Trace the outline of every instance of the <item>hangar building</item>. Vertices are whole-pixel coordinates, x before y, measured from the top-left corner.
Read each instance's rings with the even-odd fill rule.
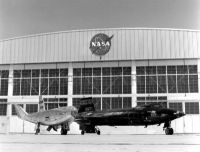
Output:
[[[0,133],[5,133],[20,132],[25,133],[34,132],[33,125],[17,118],[13,104],[20,104],[29,113],[38,111],[39,94],[44,98],[46,109],[52,109],[60,106],[73,105],[77,107],[81,104],[79,99],[83,97],[93,97],[96,109],[100,110],[126,108],[153,102],[159,102],[164,106],[185,112],[187,114],[185,117],[175,120],[172,124],[175,132],[182,133],[200,133],[200,116],[199,112],[200,106],[200,31],[193,30],[171,29],[143,28],[115,28],[111,29],[102,29],[80,30],[68,31],[40,34],[8,39],[0,41]],[[159,133],[162,128],[156,130],[155,128],[145,129],[138,127],[125,130],[133,133]]]

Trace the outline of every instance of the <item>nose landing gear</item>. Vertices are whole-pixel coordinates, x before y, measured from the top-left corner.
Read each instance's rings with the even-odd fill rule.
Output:
[[[36,126],[36,130],[35,135],[38,135],[40,132],[40,123],[37,123]]]
[[[165,134],[168,135],[172,135],[174,133],[173,128],[166,128],[165,130]]]
[[[174,131],[172,127],[171,129],[171,122],[169,121],[170,122],[165,122],[163,129],[164,131],[165,129],[165,134],[168,135],[173,135]]]

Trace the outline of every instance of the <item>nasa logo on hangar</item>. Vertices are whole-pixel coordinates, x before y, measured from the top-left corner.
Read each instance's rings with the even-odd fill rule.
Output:
[[[109,52],[111,45],[111,40],[113,36],[113,34],[110,38],[108,35],[101,33],[94,35],[91,40],[90,43],[90,49],[93,54],[100,56],[104,55]]]

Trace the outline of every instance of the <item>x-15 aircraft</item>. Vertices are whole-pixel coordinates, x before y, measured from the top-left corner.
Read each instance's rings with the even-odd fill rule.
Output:
[[[91,104],[87,104],[81,105],[78,111],[78,114],[75,120],[80,126],[81,133],[83,136],[85,132],[88,133],[95,133],[95,132],[99,135],[100,135],[100,131],[98,127],[96,126],[101,126],[105,125],[112,126],[143,126],[147,127],[149,125],[159,125],[163,123],[164,123],[163,131],[164,129],[166,135],[172,135],[174,132],[172,127],[171,129],[171,121],[175,119],[179,118],[185,115],[183,112],[172,110],[173,109],[164,108],[159,104],[152,104],[134,107],[135,108],[125,109],[114,110],[102,111],[95,111],[95,108],[93,103],[89,103]]]
[[[66,135],[69,130],[69,124],[74,121],[75,114],[76,116],[77,114],[77,110],[76,108],[72,106],[56,108],[55,109],[47,110],[45,111],[44,107],[44,103],[41,97],[40,98],[39,104],[40,110],[40,111],[35,113],[29,114],[28,114],[18,105],[14,104],[18,117],[22,119],[23,120],[31,122],[36,124],[36,130],[35,134],[38,134],[40,131],[40,125],[43,125],[48,126],[47,130],[49,131],[52,129],[56,131],[57,131],[58,127],[61,127],[61,135]]]

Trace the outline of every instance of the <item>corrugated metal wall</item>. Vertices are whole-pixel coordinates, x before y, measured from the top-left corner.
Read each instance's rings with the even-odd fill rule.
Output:
[[[66,62],[89,61],[99,61],[101,57],[93,55],[89,48],[90,41],[93,36],[98,33],[104,33],[110,36],[114,35],[111,41],[112,45],[110,51],[106,55],[102,57],[102,60],[123,60],[158,59],[170,59],[193,58],[200,58],[200,31],[184,30],[162,29],[139,29],[121,28],[119,29],[103,29],[91,30],[73,31],[52,33],[36,35],[0,41],[0,64],[34,63],[51,62]]]

